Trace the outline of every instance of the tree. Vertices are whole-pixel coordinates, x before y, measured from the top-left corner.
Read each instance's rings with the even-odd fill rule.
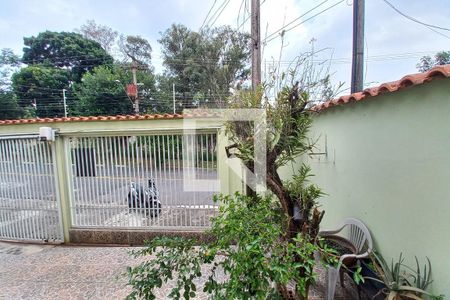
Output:
[[[149,66],[151,62],[151,55],[152,49],[149,42],[144,38],[140,36],[125,36],[121,35],[119,42],[119,47],[125,58],[127,60],[131,59],[131,61],[137,63],[142,66]]]
[[[36,64],[54,67],[55,68],[66,69],[70,71],[70,81],[79,82],[83,74],[93,69],[97,66],[105,64],[113,64],[113,59],[97,42],[85,38],[80,34],[69,32],[56,32],[46,31],[38,34],[36,37],[25,37],[24,40],[25,47],[23,49],[24,52],[22,62],[29,65],[36,65]]]
[[[169,74],[177,79],[177,92],[182,94],[183,102],[188,102],[195,97],[200,106],[217,105],[223,105],[230,94],[229,89],[236,80],[245,78],[249,71],[248,66],[250,54],[249,47],[249,35],[235,31],[228,27],[222,27],[215,29],[206,29],[199,33],[190,30],[184,26],[174,24],[163,33],[159,42],[162,47],[164,62]]]
[[[15,119],[17,119],[21,117],[23,113],[22,109],[18,106],[17,100],[14,94],[10,91],[6,91],[0,90],[0,120]]]
[[[124,80],[126,76],[124,70],[118,66],[112,68],[103,66],[100,66],[89,72],[84,75],[82,82],[74,86],[75,94],[79,99],[74,108],[76,114],[86,116],[110,115],[131,114],[133,109],[132,100],[128,98],[125,92],[123,82],[128,82]]]
[[[429,56],[424,56],[420,59],[420,63],[416,64],[417,69],[421,72],[425,72],[438,65],[443,65],[450,64],[450,51],[442,51],[437,53],[436,52],[434,59]]]
[[[84,38],[89,39],[95,41],[100,44],[102,48],[110,54],[118,36],[118,32],[110,28],[110,27],[98,24],[93,20],[88,20],[85,25],[84,23],[77,32],[81,34]]]
[[[202,275],[201,265],[206,264],[212,265],[212,275],[208,277],[204,290],[216,299],[308,299],[308,291],[315,278],[313,271],[315,263],[313,255],[316,250],[327,254],[330,249],[322,247],[321,241],[317,236],[324,211],[320,211],[317,199],[323,194],[319,187],[309,182],[311,169],[305,164],[300,166],[290,180],[283,181],[278,173],[280,168],[294,162],[298,157],[311,151],[314,145],[307,136],[312,122],[310,110],[310,95],[307,91],[313,86],[321,85],[322,81],[310,82],[306,85],[297,82],[291,86],[282,88],[273,101],[263,97],[264,93],[261,86],[256,92],[242,91],[232,99],[231,104],[232,108],[265,108],[267,126],[262,134],[266,135],[266,145],[255,138],[254,131],[263,129],[251,122],[235,121],[227,123],[227,130],[231,143],[226,149],[228,155],[238,157],[246,167],[253,171],[260,165],[264,165],[266,172],[266,184],[270,193],[243,196],[239,194],[219,196],[220,204],[218,215],[213,221],[211,233],[213,238],[211,242],[194,248],[195,241],[182,239],[156,239],[150,243],[147,248],[137,253],[138,256],[150,254],[154,258],[134,268],[128,268],[129,283],[133,288],[130,298],[141,297],[154,300],[153,289],[159,287],[168,280],[174,278],[176,283],[169,296],[178,300],[181,294],[187,299],[195,296],[196,287],[193,280]],[[262,149],[266,154],[266,161],[256,161],[254,154],[257,149]],[[214,274],[221,269],[229,277],[223,281],[218,281]],[[289,291],[289,283],[293,283],[294,289]]]
[[[124,65],[116,65],[112,67],[99,66],[92,71],[85,74],[82,81],[74,86],[75,94],[79,99],[75,106],[74,110],[76,114],[87,116],[108,115],[120,115],[133,113],[133,100],[128,97],[125,91],[125,85],[131,81],[131,73]],[[153,74],[150,70],[137,71],[137,77],[142,85],[139,86],[139,96],[141,100],[141,108],[143,112],[151,112],[153,109],[153,95],[156,91],[155,84],[155,79]]]
[[[21,69],[12,75],[12,85],[14,93],[17,95],[20,107],[29,109],[33,106],[36,110],[36,116],[41,118],[48,117],[64,117],[64,108],[62,90],[66,88],[69,105],[73,98],[69,90],[70,74],[68,70],[40,65],[32,65]]]
[[[2,48],[0,52],[0,90],[4,91],[10,89],[10,83],[11,85],[10,79],[11,75],[15,69],[17,69],[20,65],[20,60],[18,56],[10,49],[6,48]]]

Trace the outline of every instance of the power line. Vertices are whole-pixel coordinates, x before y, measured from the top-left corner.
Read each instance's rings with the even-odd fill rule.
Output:
[[[277,33],[282,30],[284,31],[284,33],[289,31],[299,26],[316,17],[340,4],[346,0],[342,0],[338,2],[323,10],[316,14],[297,24],[288,29],[283,30],[285,28],[286,26],[283,27],[277,31],[270,35],[273,35]],[[278,37],[276,36],[274,36],[268,40],[267,41],[267,37],[264,41],[264,44],[266,44]]]
[[[324,1],[312,8],[307,11],[295,19],[290,22],[279,29],[272,33],[267,36],[266,35],[266,39],[270,38],[274,35],[281,31],[288,26],[300,19],[306,15],[319,7],[325,3],[329,1],[330,0],[326,0]]]
[[[209,16],[217,1],[218,0],[214,0],[214,2],[210,9],[209,10],[204,20],[203,21],[201,26],[200,27],[199,31],[201,31],[201,30],[205,24],[205,23]]]
[[[202,28],[207,27],[211,27],[207,24],[209,24],[213,18],[215,18],[215,17],[219,11],[229,0],[223,0],[221,4],[217,8],[215,11],[206,22]]]
[[[210,27],[212,27],[223,12],[224,10],[230,2],[232,0],[227,0],[226,4],[223,7],[217,16],[214,20],[209,26]]]
[[[425,26],[429,28],[431,27],[432,28],[443,30],[450,31],[450,28],[446,28],[439,26],[434,25],[423,22],[404,13],[397,8],[391,3],[387,0],[383,0],[385,3],[398,13],[408,19],[412,21]]]

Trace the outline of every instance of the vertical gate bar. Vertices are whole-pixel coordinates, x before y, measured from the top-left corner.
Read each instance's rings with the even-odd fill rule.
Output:
[[[40,196],[40,190],[38,182],[39,182],[39,174],[37,166],[38,161],[37,158],[37,141],[29,140],[28,141],[30,145],[28,152],[27,150],[28,155],[28,159],[29,159],[31,163],[29,172],[33,175],[30,176],[30,184],[33,188],[32,189],[33,191],[30,196],[31,196],[32,200],[37,203],[41,197]],[[33,230],[36,236],[38,234],[37,230],[38,224],[39,222],[34,218],[33,218],[31,223]],[[39,208],[38,204],[36,208]]]
[[[15,175],[15,158],[14,160],[15,155],[14,146],[12,145],[13,141],[9,140],[7,142],[8,144],[9,152],[11,156],[11,175],[12,183],[17,182],[17,179]],[[13,232],[13,236],[14,238],[18,238],[20,237],[20,233],[21,231],[19,226],[16,221],[15,215],[14,214],[14,210],[12,210],[12,220],[13,228],[12,226]],[[19,197],[16,186],[13,189],[13,195],[14,195],[13,199],[14,199],[16,203],[19,198]]]
[[[180,190],[180,195],[177,197],[181,198],[185,198],[187,197],[183,197],[184,193],[184,183],[183,181],[184,179],[181,172],[181,165],[182,165],[181,161],[180,152],[180,148],[182,145],[182,141],[183,135],[179,134],[176,139],[177,145],[177,177]],[[185,204],[181,209],[180,207],[180,212],[181,214],[182,212],[185,217],[185,221],[187,217],[186,211],[187,213],[186,206]],[[186,221],[181,225],[185,228],[187,224]],[[181,144],[180,141],[181,140]]]
[[[100,222],[95,225],[99,226],[103,226],[107,218],[105,206],[105,201],[107,193],[108,193],[107,184],[108,179],[107,178],[107,148],[105,144],[105,141],[106,137],[98,137],[99,141],[100,141],[102,164],[103,167],[101,172],[98,177],[99,181],[99,183],[101,183],[102,190],[101,195],[98,199],[100,204],[99,208],[101,219],[100,217]]]
[[[128,190],[130,190],[131,186],[131,181],[129,178],[130,169],[129,163],[127,157],[128,159],[127,139],[129,139],[125,136],[123,136],[122,139],[122,148],[123,152],[122,157],[124,165],[123,171],[124,177]],[[132,211],[132,207],[128,207],[127,224],[129,224],[131,220],[131,217],[134,212]]]
[[[206,134],[202,134],[204,133],[200,134],[201,142],[201,153],[200,151],[202,171],[201,172],[202,174],[201,179],[203,180],[207,179],[205,177],[206,172],[205,171],[204,152],[204,146],[205,142],[204,140],[206,136]],[[203,218],[200,219],[204,221],[198,226],[204,226],[205,209],[204,207],[203,192],[199,192],[200,198],[200,202],[198,206],[198,211],[196,212],[200,215],[203,215]]]
[[[82,191],[80,179],[77,173],[78,167],[78,154],[77,150],[80,144],[79,138],[75,137],[71,137],[73,138],[69,138],[68,147],[71,157],[70,171],[72,175],[73,185],[71,204],[71,215],[72,225],[79,225],[77,210],[77,206],[80,201],[81,193]]]
[[[92,200],[94,196],[95,191],[90,187],[90,179],[87,175],[88,171],[88,167],[86,161],[85,163],[84,158],[88,153],[90,138],[84,136],[83,141],[83,145],[81,157],[82,162],[81,166],[82,168],[82,176],[84,195],[83,200],[80,204],[80,218],[82,219],[83,225],[92,225],[95,220],[96,212],[92,205]],[[92,142],[92,147],[94,147],[94,139],[92,139],[93,143]],[[89,218],[84,216],[89,213]],[[96,155],[95,151],[93,155]]]
[[[146,138],[146,147],[148,151],[147,153],[148,157],[148,165],[150,168],[150,174],[153,179],[154,177],[154,171],[152,165],[153,167],[153,162],[154,160],[152,154],[151,138],[152,137],[148,136]]]
[[[73,159],[71,146],[72,138],[64,138],[62,142],[62,150],[64,154],[64,165],[66,176],[67,176],[65,182],[67,186],[67,192],[66,197],[61,199],[66,199],[66,203],[64,204],[60,201],[60,208],[62,212],[63,220],[62,218],[63,230],[63,236],[69,236],[68,233],[69,228],[73,225],[74,216],[72,208],[74,207],[74,199],[75,195],[74,190],[74,178]]]
[[[110,145],[112,149],[111,152],[111,163],[113,182],[113,188],[119,192],[122,190],[119,187],[118,173],[119,171],[117,165],[118,165],[117,158],[117,148],[116,150],[117,145],[116,140],[117,142],[117,137],[114,136],[109,138]],[[110,208],[111,216],[112,221],[114,217],[114,216],[118,215],[118,207],[117,207],[120,200],[116,199],[114,199],[114,201],[111,205],[111,210]],[[114,225],[114,223],[109,225],[110,226]],[[120,197],[120,192],[118,197],[119,199]]]
[[[105,209],[106,215],[106,220],[110,220],[111,219],[112,205],[113,204],[115,199],[113,198],[115,193],[114,192],[111,182],[114,178],[113,173],[114,170],[112,160],[112,152],[111,141],[109,136],[105,136],[105,143],[107,146],[107,169],[106,173],[107,177],[107,189],[108,193],[106,198],[105,199],[106,205]],[[102,226],[106,226],[105,222]]]
[[[194,179],[201,178],[202,173],[201,164],[201,152],[200,154],[201,148],[201,134],[197,133],[195,135],[195,147],[194,145],[195,153],[195,159],[196,163],[195,174],[196,175]],[[194,191],[194,205],[193,209],[194,217],[197,212],[198,214],[199,204],[199,193],[198,191]]]
[[[165,181],[164,183],[162,179],[161,168],[161,153],[160,140],[160,136],[158,135],[156,136],[155,137],[155,141],[157,142],[158,156],[158,169],[157,173],[160,180],[159,181],[161,186],[164,186],[163,190],[162,188],[163,193],[161,193],[163,199],[162,204],[168,207],[167,194],[166,196],[165,190],[166,192]],[[163,219],[162,226],[166,226],[166,221],[164,217]],[[172,216],[167,216],[170,217]]]
[[[126,190],[126,193],[128,193],[129,187],[126,178],[126,164],[124,154],[125,156],[124,144],[123,146],[124,137],[120,135],[118,142],[118,156],[120,163],[121,166],[119,170],[121,178],[120,183],[121,181],[121,186],[124,186]],[[128,223],[129,217],[130,219],[129,214],[128,201],[127,203],[126,212],[125,217]],[[127,202],[127,200],[129,199],[125,198]]]
[[[140,163],[140,152],[141,150],[139,144],[140,140],[140,136],[136,136],[135,139],[135,145],[134,149],[135,153],[135,167],[136,175],[135,175],[138,181],[142,184],[142,188],[144,189],[144,195],[142,195],[145,200],[145,192],[146,184],[145,180],[143,180],[141,172]],[[145,206],[145,202],[141,205],[139,213],[141,220],[143,215],[145,216],[146,211]],[[142,226],[142,224],[138,224],[138,226]]]
[[[77,141],[75,146],[75,144],[73,145],[76,157],[76,161],[77,165],[75,167],[76,176],[78,183],[78,188],[76,201],[74,206],[75,224],[73,225],[80,226],[81,226],[83,221],[82,220],[80,214],[81,216],[81,208],[80,206],[84,198],[84,194],[85,192],[82,177],[80,174],[82,171],[82,167],[80,164],[80,160],[81,150],[83,147],[83,138],[77,136],[76,141]]]
[[[16,238],[20,237],[17,234],[18,230],[17,225],[15,221],[14,208],[14,203],[18,200],[17,193],[15,186],[13,185],[16,181],[14,177],[14,165],[15,165],[13,148],[12,148],[10,139],[6,141],[8,148],[7,150],[10,156],[10,182],[12,185],[11,192],[11,196],[13,201],[11,201],[11,208],[9,216],[10,216],[11,232],[10,238]]]
[[[149,172],[148,165],[149,167],[148,161],[148,157],[147,140],[147,136],[142,136],[141,139],[143,151],[141,151],[141,152],[143,156],[142,162],[143,166],[143,172],[148,184],[148,180],[152,178],[151,172]],[[152,215],[152,207],[149,207],[148,213],[149,213],[148,221],[147,226],[148,227],[152,224],[153,220],[151,217]]]
[[[6,189],[6,180],[4,179],[5,169],[4,170],[6,160],[3,155],[3,141],[0,140],[0,183],[4,184],[5,185],[0,185],[0,220],[6,225],[0,226],[0,237],[5,237],[5,230],[7,226],[7,224],[4,212],[6,207],[6,204],[7,200],[5,195]]]
[[[134,179],[132,173],[133,175],[132,156],[132,148],[130,144],[130,137],[126,137],[127,153],[127,162],[128,170],[127,175],[129,183],[130,187],[131,186],[131,182],[133,182],[137,184]],[[137,212],[137,208],[133,205],[131,209],[132,213],[128,222],[128,226],[134,226],[134,220]]]
[[[21,223],[23,223],[24,234],[24,238],[29,239],[33,239],[32,231],[27,220],[29,214],[32,214],[33,210],[31,209],[30,204],[27,200],[29,193],[27,185],[27,176],[24,163],[25,161],[23,145],[24,146],[23,140],[19,139],[16,140],[17,144],[18,154],[19,161],[17,163],[19,174],[20,182],[24,183],[21,185],[22,197],[21,196],[22,205],[21,210],[24,214],[23,218],[21,215]]]
[[[51,168],[55,166],[52,162],[54,158],[54,154],[53,156],[51,150],[52,149],[47,142],[42,142],[43,147],[44,151],[44,158],[46,162],[46,178],[48,178],[48,187],[51,187],[53,197],[52,197],[50,201],[44,201],[45,205],[45,210],[47,214],[51,214],[52,208],[52,202],[55,202],[55,198],[56,200],[58,196],[57,181],[54,181],[56,176],[52,176]],[[43,234],[45,239],[50,238],[48,219],[43,218]]]
[[[23,186],[21,182],[22,177],[20,168],[21,164],[20,155],[19,149],[20,145],[18,145],[18,140],[11,140],[12,146],[14,149],[14,157],[15,161],[14,166],[14,173],[15,175],[14,182],[18,184],[17,186],[18,196],[15,202],[15,207],[17,207],[16,212],[18,214],[17,221],[18,227],[20,231],[19,235],[21,239],[26,239],[26,232],[24,224],[22,220],[24,211],[23,208],[24,208],[23,204],[24,200],[23,195]]]
[[[187,137],[186,145],[184,145],[186,148],[185,152],[187,155],[187,161],[186,168],[181,171],[184,172],[189,172],[188,176],[189,180],[192,180],[193,168],[194,168],[193,155],[194,151],[193,146],[193,135],[189,134]],[[186,207],[187,211],[187,215],[186,226],[192,227],[191,216],[191,211],[190,207],[191,205],[194,201],[194,193],[191,192],[192,198],[192,200],[190,196],[188,199],[191,200],[187,203]]]
[[[3,215],[2,219],[6,223],[2,236],[6,238],[11,238],[10,217],[9,201],[10,202],[8,191],[9,171],[9,166],[6,145],[7,140],[1,141],[0,139],[0,148],[4,164],[2,168],[2,180],[5,184],[5,188],[3,190],[5,205],[2,214]]]
[[[40,178],[39,183],[39,189],[42,193],[40,196],[43,202],[45,201],[45,193],[48,193],[49,185],[50,185],[48,176],[47,167],[47,162],[45,158],[44,146],[45,146],[44,142],[37,141],[37,148],[38,158],[41,163],[39,171]],[[38,221],[39,227],[38,233],[40,238],[42,239],[45,237],[46,233],[44,229],[45,227],[45,223],[43,219],[39,217]],[[41,209],[45,211],[46,207],[45,203],[43,203]]]
[[[100,205],[99,210],[101,212],[100,217],[101,215],[100,223],[96,224],[98,226],[103,226],[103,225],[106,220],[105,199],[108,192],[107,186],[107,182],[108,180],[106,175],[107,173],[107,147],[105,147],[105,137],[100,137],[97,139],[99,139],[101,146],[101,150],[102,164],[103,168],[102,173],[103,174],[98,177],[101,183],[102,191],[101,195],[99,198]]]
[[[140,184],[140,182],[138,180],[136,173],[136,150],[135,146],[136,140],[136,136],[132,136],[134,137],[134,143],[131,144],[130,149],[130,155],[132,175],[133,180],[136,184]],[[138,217],[134,220],[136,221],[133,227],[137,227],[139,225],[139,221],[138,220],[140,217],[141,211],[140,207],[136,207],[135,212],[135,213],[137,216]]]
[[[128,153],[129,169],[130,171],[129,176],[131,181],[133,181],[137,186],[138,182],[136,180],[135,176],[135,172],[133,160],[133,155],[134,151],[133,150],[133,146],[129,138],[128,140],[128,149],[127,147]],[[139,209],[136,204],[136,207],[133,207],[133,211],[134,215],[132,216],[138,216],[139,212]],[[132,222],[131,226],[135,227],[137,225],[135,221],[137,221],[136,218],[132,218]]]
[[[163,148],[164,174],[164,180],[166,183],[168,202],[170,202],[170,206],[174,208],[176,212],[177,208],[174,201],[173,196],[172,184],[170,180],[170,164],[169,151],[170,153],[168,136],[169,135],[165,134],[161,136]],[[177,218],[172,218],[172,221],[167,223],[169,223],[168,226],[173,226],[175,223]]]
[[[36,202],[34,198],[34,194],[32,190],[34,185],[32,184],[33,180],[37,174],[33,174],[31,171],[31,161],[29,153],[30,152],[28,143],[30,139],[23,139],[22,142],[22,161],[24,169],[24,173],[26,181],[26,185],[25,185],[28,202],[28,207],[34,210],[38,210]],[[35,217],[32,217],[27,220],[27,226],[29,230],[31,237],[35,234],[33,223],[34,224]]]
[[[45,189],[43,186],[46,182],[45,175],[46,177],[45,170],[45,166],[41,156],[41,143],[36,140],[35,147],[34,155],[35,163],[35,169],[34,169],[36,176],[36,183],[35,185],[36,189],[35,193],[36,197],[36,200],[44,201],[44,197]],[[36,238],[43,238],[43,233],[40,229],[44,226],[41,218],[38,218],[35,222]],[[40,206],[40,210],[44,209],[44,205],[42,203]]]
[[[94,221],[92,225],[97,227],[100,222],[101,218],[100,203],[100,197],[102,193],[102,186],[101,186],[99,177],[101,176],[100,167],[99,167],[96,174],[95,178],[92,178],[92,180],[88,180],[89,184],[94,185],[95,187],[96,192],[92,199],[89,200],[95,204],[90,207],[93,207],[95,212],[95,217]],[[103,163],[101,158],[102,152],[100,142],[101,144],[101,138],[99,137],[95,137],[91,138],[95,141],[95,145],[94,149],[95,152],[96,162],[98,162],[97,166],[98,166]]]
[[[87,218],[83,216],[87,213],[91,213],[88,206],[86,205],[88,197],[87,192],[87,187],[85,178],[86,178],[85,174],[86,174],[83,157],[86,152],[86,138],[80,136],[79,141],[79,150],[77,154],[78,156],[78,161],[79,175],[78,177],[80,181],[80,200],[77,204],[77,214],[79,221],[79,226],[85,226],[87,222]]]
[[[140,172],[139,174],[144,185],[144,189],[147,187],[148,183],[148,176],[146,173],[146,168],[145,170],[143,151],[144,153],[143,143],[144,145],[145,136],[138,136],[139,153],[138,153],[140,164]],[[147,220],[150,218],[150,205],[148,208],[144,206],[144,214]],[[147,227],[148,225],[151,222],[147,222]],[[146,224],[142,224],[143,226]]]
[[[49,170],[49,166],[50,162],[49,160],[48,145],[46,142],[40,142],[41,153],[42,157],[41,158],[43,162],[43,168],[44,172],[42,177],[45,178],[45,187],[40,187],[44,192],[46,187],[51,191],[51,195],[55,195],[55,190],[52,188],[54,184],[52,181],[51,173]],[[47,223],[45,218],[40,218],[42,229],[41,234],[42,234],[41,238],[46,239],[49,235],[46,224]],[[54,196],[49,199],[49,201],[45,201],[46,195],[42,195],[44,210],[47,214],[50,208],[50,204]]]
[[[43,189],[42,188],[41,183],[44,179],[41,177],[46,175],[42,173],[43,169],[40,165],[41,161],[42,161],[38,155],[40,151],[39,150],[39,143],[36,139],[33,144],[34,148],[31,152],[31,156],[33,161],[33,165],[32,169],[34,174],[36,175],[32,181],[31,181],[34,188],[33,195],[33,199],[34,201],[38,201],[43,198],[41,194]],[[40,225],[41,227],[40,217],[33,222],[35,233],[36,236],[40,235],[39,228]]]
[[[165,206],[165,204],[162,200],[162,195],[160,187],[160,184],[158,176],[157,167],[156,145],[155,141],[155,137],[156,136],[152,135],[150,136],[149,137],[149,143],[151,144],[151,148],[152,154],[151,152],[152,162],[152,167],[154,171],[153,174],[154,174],[155,182],[156,187],[159,189],[159,199],[164,210],[168,208],[163,206]],[[161,222],[157,222],[160,224],[161,224]]]
[[[172,198],[175,203],[176,203],[177,209],[177,213],[180,215],[181,211],[178,187],[177,186],[177,182],[175,178],[175,146],[174,148],[175,139],[173,133],[170,137],[170,142],[169,149],[171,146],[171,152],[170,150],[171,157],[169,157],[169,161],[171,161],[171,164],[169,165],[170,173],[170,177],[172,194]],[[182,221],[177,219],[174,225],[178,227],[179,227],[182,222]]]
[[[162,159],[162,169],[161,173],[163,174],[164,185],[166,193],[166,201],[170,206],[172,209],[176,209],[173,204],[170,193],[170,183],[168,182],[167,173],[167,163],[166,156],[167,148],[165,140],[165,135],[159,135],[160,139],[161,139]],[[166,226],[171,226],[172,222],[168,221]]]
[[[56,208],[56,228],[55,233],[54,240],[64,241],[64,227],[63,222],[66,221],[67,216],[68,196],[67,182],[66,157],[67,154],[64,150],[64,140],[62,137],[58,137],[55,142],[54,142],[49,145],[47,143],[47,148],[50,152],[51,163],[53,167],[54,193],[54,200]],[[63,208],[66,213],[63,216]]]
[[[98,186],[95,181],[96,179],[89,176],[84,176],[83,180],[85,184],[86,197],[83,204],[83,210],[91,215],[90,218],[85,218],[85,224],[89,226],[93,226],[97,223],[98,217],[98,212],[96,208],[97,202]],[[92,150],[92,154],[85,154],[88,155],[92,155],[92,156],[96,165],[100,161],[97,156],[98,154],[98,141],[96,137],[85,137],[84,140],[86,149],[91,149],[85,152],[87,153]],[[84,174],[88,174],[88,168],[91,168],[87,164],[83,164],[83,166],[86,170]],[[95,167],[95,172],[97,171]]]

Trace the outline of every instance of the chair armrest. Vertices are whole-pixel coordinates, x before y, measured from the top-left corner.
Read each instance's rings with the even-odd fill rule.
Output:
[[[317,234],[320,236],[325,235],[331,235],[339,233],[345,226],[344,224],[343,226],[342,226],[335,230],[321,231]]]

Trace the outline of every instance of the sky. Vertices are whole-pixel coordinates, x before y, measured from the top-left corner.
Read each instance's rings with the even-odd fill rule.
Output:
[[[22,55],[23,37],[33,36],[45,30],[58,31],[72,31],[92,19],[99,24],[106,25],[125,35],[139,35],[148,39],[153,49],[153,64],[157,73],[163,70],[160,48],[157,41],[163,32],[174,23],[184,25],[193,30],[198,30],[204,23],[210,26],[229,25],[233,28],[249,32],[250,28],[249,8],[251,0],[132,0],[125,1],[111,0],[0,0],[0,48],[12,48],[17,54]],[[316,53],[313,58],[317,69],[323,69],[331,74],[333,83],[344,82],[342,94],[349,93],[351,69],[352,39],[352,0],[261,0],[261,38],[269,37],[263,47],[262,72],[266,75],[274,63],[286,69],[290,62],[300,55],[313,49]],[[366,0],[365,11],[365,55],[364,86],[368,87],[399,79],[405,75],[417,72],[416,65],[421,56],[444,50],[450,50],[450,31],[430,28],[412,21],[397,13],[382,0]],[[396,7],[404,13],[422,22],[450,29],[450,0],[388,0]],[[278,34],[271,34],[301,16],[301,18],[286,28],[283,38]]]

